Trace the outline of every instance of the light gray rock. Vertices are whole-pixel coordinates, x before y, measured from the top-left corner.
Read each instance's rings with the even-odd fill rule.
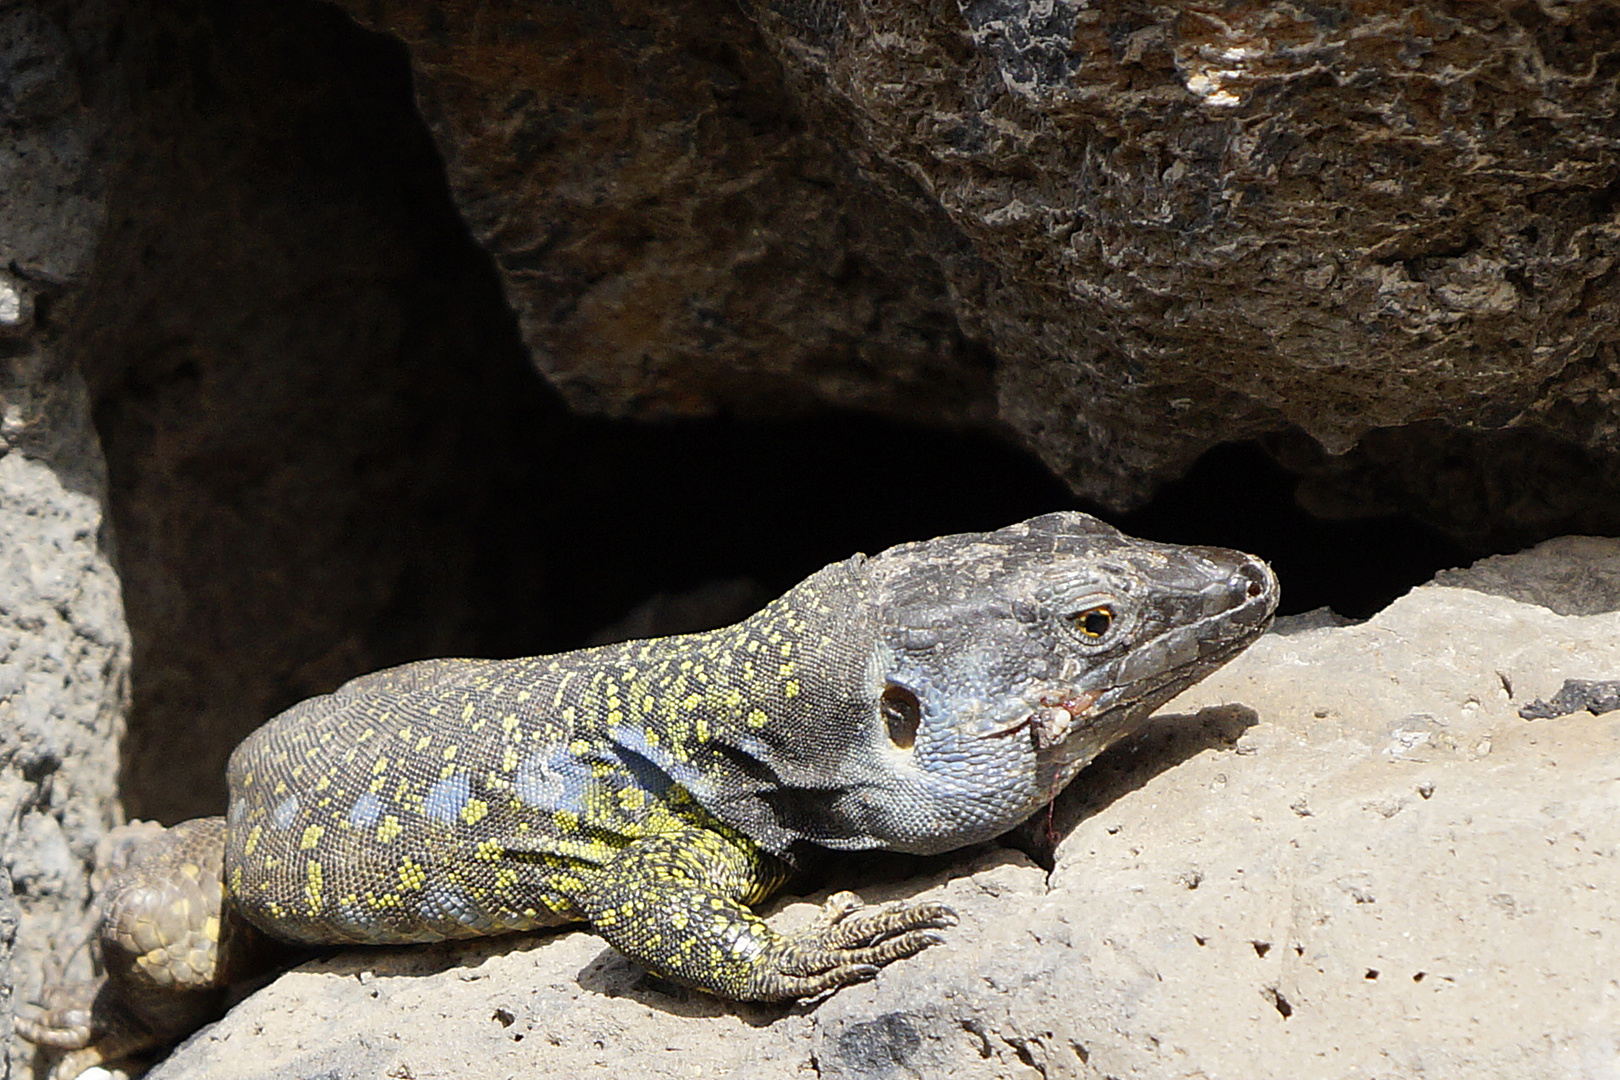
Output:
[[[119,153],[118,19],[108,4],[92,2],[0,3],[0,307],[0,1031],[9,1035],[16,997],[39,987],[44,943],[72,943],[88,893],[87,866],[97,836],[116,819],[117,740],[128,695],[130,645],[106,530],[105,468],[90,421],[90,401],[63,335],[104,224],[107,177]],[[28,1073],[31,1050],[8,1040],[0,1061],[0,1079]]]
[[[1620,610],[1620,540],[1608,537],[1572,536],[1551,539],[1527,551],[1484,558],[1466,568],[1441,571],[1434,580],[1438,583],[1542,605],[1562,615],[1589,615]]]
[[[102,490],[75,488],[97,465],[95,440],[89,438],[83,387],[66,373],[46,411],[25,417],[8,408],[0,433],[0,579],[0,879],[0,1022],[9,1033],[13,992],[38,990],[46,944],[68,945],[79,928],[88,891],[88,866],[97,836],[117,820],[118,743],[128,699],[130,648],[117,577],[106,551]],[[35,458],[15,444],[29,444],[28,434],[72,457]],[[14,931],[33,945],[6,964]],[[79,976],[89,975],[86,956],[79,956]],[[28,1054],[14,1045],[14,1067]]]
[[[935,863],[933,876],[863,888],[869,899],[924,895],[951,903],[963,916],[945,944],[817,1004],[776,1008],[725,1005],[642,975],[586,932],[413,951],[366,950],[303,966],[249,998],[151,1074],[160,1080],[333,1075],[842,1077],[1296,1078],[1466,1076],[1519,1080],[1608,1075],[1620,1051],[1620,812],[1620,715],[1527,723],[1514,710],[1571,678],[1620,674],[1620,612],[1576,616],[1462,587],[1431,585],[1415,590],[1366,623],[1274,633],[1174,703],[1147,733],[1101,758],[1060,801],[1051,824],[1061,838],[1050,874],[1016,851],[993,847]],[[1608,554],[1567,542],[1519,557],[1518,572],[1533,580],[1547,563]],[[777,916],[788,923],[811,917],[813,904],[789,900]]]

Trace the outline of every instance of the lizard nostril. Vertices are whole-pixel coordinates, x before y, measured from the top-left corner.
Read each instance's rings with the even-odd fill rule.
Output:
[[[903,687],[891,684],[886,687],[881,696],[881,710],[884,717],[890,741],[901,750],[913,748],[920,723],[920,702],[913,692]]]
[[[1254,599],[1263,595],[1270,589],[1274,589],[1274,578],[1266,565],[1256,560],[1250,560],[1238,570],[1241,576],[1244,594],[1247,599]]]

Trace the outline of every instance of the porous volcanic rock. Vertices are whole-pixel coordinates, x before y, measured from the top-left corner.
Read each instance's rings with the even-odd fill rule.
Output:
[[[364,25],[396,35],[410,47],[421,108],[443,153],[450,187],[473,234],[494,257],[536,363],[576,410],[656,419],[729,413],[780,415],[828,404],[866,407],[937,424],[992,419],[991,351],[961,334],[936,249],[959,242],[929,199],[899,203],[861,175],[820,126],[805,123],[751,20],[727,0],[683,0],[679,3],[368,2],[343,5]]]
[[[91,1],[0,6],[0,313],[0,1032],[8,1033],[17,992],[39,987],[45,942],[72,943],[89,892],[87,867],[97,836],[116,820],[117,742],[128,700],[130,644],[105,525],[105,465],[90,420],[90,401],[64,334],[72,323],[73,283],[92,259],[104,220],[108,170],[122,153],[116,131],[121,111],[118,17],[112,5]],[[0,1059],[0,1078],[23,1074],[27,1061],[9,1042]]]
[[[972,0],[947,6],[873,0],[848,4],[787,1],[751,7],[815,122],[843,125],[844,142],[874,176],[887,169],[925,187],[966,242],[971,261],[941,253],[965,327],[997,350],[1001,413],[1082,491],[1115,502],[1135,499],[1211,444],[1292,425],[1337,455],[1371,431],[1436,418],[1461,429],[1531,421],[1612,455],[1615,444],[1615,274],[1620,24],[1608,4],[1153,4],[1067,0]]]
[[[664,4],[430,4],[420,0],[350,0],[354,16],[409,43],[422,100],[464,216],[496,259],[538,365],[577,408],[644,417],[836,402],[947,421],[999,417],[1083,494],[1119,508],[1137,503],[1215,444],[1269,433],[1314,447],[1284,455],[1292,469],[1319,478],[1314,505],[1347,515],[1408,508],[1487,548],[1617,523],[1604,497],[1619,489],[1615,274],[1620,20],[1605,3],[1142,4],[1129,0],[984,0],[922,5],[895,0],[784,0],[733,7],[693,0]],[[1383,432],[1381,457],[1337,458]],[[1530,443],[1488,437],[1508,424],[1530,434]],[[1458,459],[1481,483],[1455,491]],[[1438,433],[1401,434],[1427,421]]]

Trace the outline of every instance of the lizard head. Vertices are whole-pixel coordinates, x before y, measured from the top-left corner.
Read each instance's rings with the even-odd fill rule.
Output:
[[[1233,550],[1161,544],[1134,539],[1087,515],[1066,511],[1032,519],[994,532],[956,535],[896,547],[853,565],[861,598],[848,614],[848,640],[867,644],[865,662],[839,742],[847,749],[839,763],[823,762],[835,781],[821,792],[813,842],[833,848],[875,847],[929,854],[986,839],[1020,823],[1058,793],[1082,766],[1113,741],[1135,730],[1159,706],[1224,663],[1264,632],[1279,598],[1276,579],[1264,562]]]

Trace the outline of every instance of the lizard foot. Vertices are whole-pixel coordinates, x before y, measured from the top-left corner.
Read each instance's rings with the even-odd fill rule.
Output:
[[[52,1080],[69,1080],[92,1067],[119,1060],[160,1045],[160,1040],[137,1019],[119,1005],[104,979],[56,984],[47,991],[43,1001],[27,1014],[20,1013],[13,1017],[13,1030],[20,1038],[48,1050],[67,1052],[53,1063],[46,1075]]]
[[[166,1045],[220,1013],[232,971],[219,957],[222,940],[233,960],[258,940],[251,928],[237,929],[237,920],[222,917],[223,818],[192,820],[167,829],[151,823],[133,823],[108,832],[99,846],[94,877],[95,925],[90,940],[103,975],[97,980],[66,982],[47,974],[46,989],[35,1008],[14,1018],[13,1029],[20,1038],[48,1050],[67,1052],[48,1073],[55,1080],[67,1080],[88,1068]],[[66,956],[52,964],[59,971],[66,966]]]
[[[27,1015],[20,1013],[13,1017],[13,1029],[18,1036],[36,1045],[62,1050],[78,1050],[89,1046],[95,1036],[92,1015],[96,995],[105,980],[91,980],[53,985],[45,996],[46,1000],[33,1007],[38,1010]]]
[[[958,917],[944,904],[900,902],[868,907],[852,892],[840,892],[828,898],[815,924],[803,933],[780,938],[770,945],[754,966],[747,996],[759,1001],[814,997],[874,977],[882,966],[911,956],[946,939],[936,931],[955,925]]]
[[[48,1080],[71,1080],[92,1067],[118,1061],[172,1044],[175,1034],[198,1026],[219,1013],[223,996],[214,990],[157,992],[151,1001],[130,1002],[124,998],[122,985],[103,979],[95,981],[63,984],[51,988],[43,1002],[28,1013],[19,1013],[12,1019],[15,1035],[45,1050],[66,1052],[48,1069]]]

